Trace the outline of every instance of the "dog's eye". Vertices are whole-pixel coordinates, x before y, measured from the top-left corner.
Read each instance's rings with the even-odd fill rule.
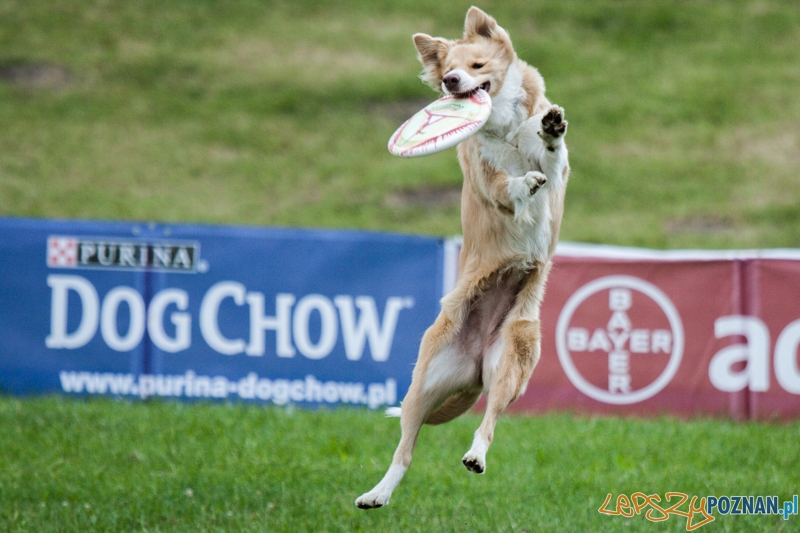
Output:
[[[472,69],[477,70],[481,69],[484,65],[484,63],[473,63],[471,67]]]

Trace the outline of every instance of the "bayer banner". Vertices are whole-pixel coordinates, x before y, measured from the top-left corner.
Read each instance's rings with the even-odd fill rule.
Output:
[[[566,410],[590,413],[650,415],[725,415],[740,419],[796,418],[800,413],[800,370],[798,362],[800,332],[800,250],[712,251],[658,251],[611,247],[567,244],[558,247],[542,311],[542,356],[525,394],[512,408],[527,411]]]
[[[137,398],[156,397],[241,400],[286,404],[354,404],[375,408],[398,403],[407,390],[420,339],[439,311],[445,245],[440,239],[356,232],[262,229],[250,228],[0,219],[0,386],[5,392],[18,394],[59,392],[86,395],[98,394]]]

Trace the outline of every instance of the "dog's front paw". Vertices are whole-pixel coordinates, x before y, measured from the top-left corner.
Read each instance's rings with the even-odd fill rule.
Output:
[[[527,173],[524,177],[526,186],[528,188],[530,196],[532,196],[543,186],[547,183],[547,178],[542,172],[532,171]]]
[[[373,490],[357,498],[355,502],[356,506],[361,509],[367,509],[378,508],[388,504],[390,499],[391,493],[387,494],[381,491]]]
[[[537,133],[542,140],[546,148],[550,151],[554,151],[557,146],[562,142],[567,130],[568,123],[564,118],[564,109],[558,106],[554,105],[543,115],[541,122],[541,128]]]
[[[513,203],[514,207],[514,219],[518,221],[527,222],[531,222],[531,216],[529,207],[535,194],[547,183],[547,179],[543,173],[536,171],[531,171],[520,177],[512,177],[508,178],[507,191],[510,199]]]

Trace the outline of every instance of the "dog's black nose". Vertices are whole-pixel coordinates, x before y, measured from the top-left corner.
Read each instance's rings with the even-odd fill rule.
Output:
[[[460,84],[460,79],[459,75],[454,73],[450,73],[443,78],[443,82],[448,91],[453,92],[457,90]]]

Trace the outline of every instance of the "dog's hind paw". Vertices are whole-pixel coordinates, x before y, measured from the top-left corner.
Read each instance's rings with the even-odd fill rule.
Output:
[[[356,506],[361,509],[366,509],[379,508],[388,504],[391,494],[387,495],[379,492],[371,491],[372,492],[366,493],[355,500]]]
[[[477,454],[469,452],[462,458],[462,462],[466,468],[472,472],[479,474],[484,474],[486,466],[485,463],[485,458],[481,457]]]
[[[567,129],[568,123],[564,118],[564,109],[558,106],[554,105],[543,115],[541,122],[541,129],[537,132],[546,147],[549,151],[554,151],[558,144],[562,141]]]

